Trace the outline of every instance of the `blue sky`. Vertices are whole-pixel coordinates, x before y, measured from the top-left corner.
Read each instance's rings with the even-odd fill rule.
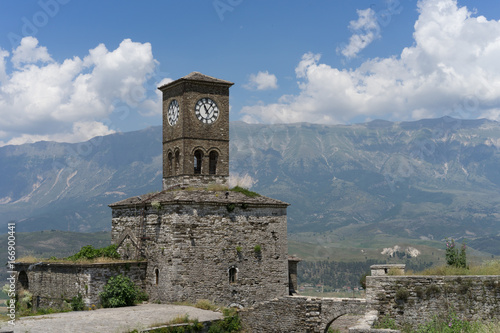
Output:
[[[0,4],[0,145],[15,144],[45,140],[76,142],[118,131],[130,131],[161,124],[161,105],[156,86],[196,71],[234,82],[231,92],[231,120],[267,123],[309,122],[330,124],[363,122],[375,119],[398,121],[445,116],[500,119],[500,5],[499,1],[473,0],[319,0],[315,1],[279,0],[106,1],[54,0],[26,1],[2,0]]]

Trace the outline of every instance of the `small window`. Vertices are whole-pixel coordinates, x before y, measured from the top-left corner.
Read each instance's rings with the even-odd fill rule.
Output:
[[[212,151],[209,155],[209,174],[214,175],[216,174],[217,163],[218,159],[218,154],[216,151]]]
[[[202,161],[203,155],[202,151],[198,150],[194,152],[194,174],[201,174],[202,165]]]
[[[159,279],[159,272],[158,268],[155,268],[155,285],[158,285]]]
[[[229,282],[231,283],[235,283],[237,279],[237,268],[233,267],[232,266],[229,270]]]
[[[180,155],[179,151],[177,150],[175,153],[175,171],[174,169],[175,175],[177,175],[179,171]]]
[[[173,162],[173,155],[170,151],[168,154],[168,159],[167,157],[168,163],[168,176],[172,176]]]

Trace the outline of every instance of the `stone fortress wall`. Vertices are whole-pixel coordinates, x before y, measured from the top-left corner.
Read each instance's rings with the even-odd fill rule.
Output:
[[[100,300],[99,294],[103,289],[109,278],[121,274],[127,276],[141,289],[145,290],[145,279],[147,262],[141,261],[131,261],[129,262],[105,263],[79,264],[67,263],[52,263],[42,262],[34,264],[22,263],[16,264],[17,278],[17,290],[28,290],[33,296],[33,303],[34,310],[39,307],[50,308],[48,307],[56,308],[61,307],[64,301],[70,300],[74,297],[81,295],[84,302],[87,307],[93,305],[100,306]]]
[[[408,323],[415,327],[431,320],[437,315],[446,315],[451,311],[455,312],[459,318],[470,320],[500,320],[500,276],[372,276],[367,278],[366,298],[370,308],[376,310],[380,317],[388,317],[394,319],[396,323],[401,325]]]
[[[372,276],[367,277],[366,299],[341,299],[295,296],[279,298],[257,304],[240,312],[243,321],[247,329],[252,332],[311,332],[326,333],[330,325],[340,316],[348,314],[367,314],[356,325],[349,329],[350,333],[400,332],[396,330],[372,329],[372,324],[379,318],[390,318],[400,325],[408,324],[415,328],[419,325],[432,320],[436,316],[447,316],[451,310],[461,319],[472,320],[500,320],[500,276],[421,276],[387,275],[389,271],[404,274],[404,265],[373,265]]]

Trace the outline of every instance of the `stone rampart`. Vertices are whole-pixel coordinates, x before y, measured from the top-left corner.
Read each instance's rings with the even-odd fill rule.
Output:
[[[347,314],[363,314],[366,306],[365,300],[361,299],[321,298],[317,298],[301,296],[289,296],[256,304],[251,308],[244,309],[240,312],[240,316],[244,325],[245,329],[251,332],[293,332],[302,333],[307,332],[322,333],[327,331],[332,322],[341,316]]]
[[[393,319],[398,325],[409,324],[414,327],[432,320],[434,316],[446,315],[452,310],[459,318],[469,320],[481,320],[500,319],[500,276],[372,276],[367,278],[367,285],[366,298],[370,308],[378,311],[379,318],[386,316]]]

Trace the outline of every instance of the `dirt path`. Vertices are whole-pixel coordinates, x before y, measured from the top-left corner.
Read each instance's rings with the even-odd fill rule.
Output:
[[[116,308],[110,309],[102,309],[91,311],[83,311],[60,313],[30,317],[26,317],[16,320],[16,325],[13,327],[4,322],[0,323],[0,332],[7,332],[12,331],[22,333],[27,332],[48,333],[57,332],[66,333],[70,332],[75,333],[99,332],[116,333],[129,332],[135,329],[142,329],[160,324],[165,323],[178,316],[183,316],[188,313],[190,319],[197,319],[201,321],[213,320],[223,318],[220,313],[187,306],[170,305],[162,304],[144,304],[131,307]]]

